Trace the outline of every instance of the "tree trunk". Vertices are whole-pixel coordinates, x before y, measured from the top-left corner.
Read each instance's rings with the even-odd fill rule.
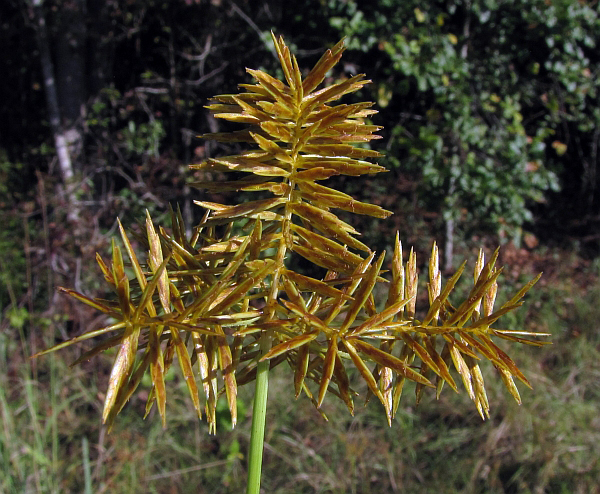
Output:
[[[55,16],[54,31],[58,33],[55,37],[54,54],[56,83],[61,121],[68,144],[74,171],[82,171],[81,160],[83,149],[83,118],[86,99],[86,75],[85,56],[87,36],[86,27],[86,5],[85,0],[66,0],[60,3],[60,7]]]
[[[67,217],[71,221],[77,221],[79,215],[72,187],[74,172],[67,136],[62,124],[54,67],[52,60],[45,15],[42,4],[42,0],[33,0],[33,9],[37,33],[37,37],[40,55],[50,125],[54,140],[60,169],[65,187],[65,196],[69,205]]]
[[[85,4],[84,0],[70,0],[62,2],[56,15],[53,27],[56,32],[54,47],[55,59],[55,65],[59,103],[63,124],[68,127],[74,127],[82,115],[82,107],[86,99],[85,60],[86,30]]]

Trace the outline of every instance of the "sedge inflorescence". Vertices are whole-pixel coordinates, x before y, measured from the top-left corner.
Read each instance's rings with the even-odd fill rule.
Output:
[[[359,239],[359,232],[335,214],[341,210],[383,219],[392,213],[320,183],[335,175],[359,176],[386,171],[369,160],[380,155],[363,144],[375,139],[380,128],[369,123],[368,117],[375,113],[371,103],[340,104],[337,100],[370,82],[360,74],[318,89],[344,52],[343,40],[327,51],[304,78],[283,39],[272,36],[286,81],[281,81],[260,70],[248,70],[256,83],[240,85],[241,93],[216,96],[208,107],[215,117],[244,125],[240,131],[204,135],[208,139],[249,144],[250,150],[231,156],[211,158],[191,168],[220,173],[236,172],[234,180],[195,182],[194,187],[214,192],[239,191],[260,193],[259,198],[232,206],[196,200],[207,212],[188,236],[180,211],[171,211],[171,229],[157,228],[147,215],[144,236],[137,239],[146,249],[145,258],[138,257],[124,228],[119,224],[123,249],[113,242],[111,263],[97,257],[102,273],[116,295],[114,302],[91,298],[69,289],[61,290],[111,317],[111,324],[45,350],[41,354],[101,335],[109,337],[82,355],[78,363],[114,346],[117,350],[104,405],[103,419],[110,425],[148,373],[153,384],[145,410],[156,406],[164,424],[167,416],[165,374],[176,359],[199,417],[206,416],[211,431],[215,432],[217,398],[225,393],[234,425],[237,413],[236,399],[238,386],[255,380],[258,364],[269,360],[271,368],[284,363],[291,369],[296,397],[304,393],[319,410],[328,392],[341,399],[352,414],[356,392],[350,384],[349,369],[354,367],[372,394],[382,403],[390,423],[396,413],[406,379],[416,382],[417,401],[426,388],[434,388],[438,397],[445,383],[457,392],[460,380],[483,418],[489,416],[489,404],[479,363],[489,359],[513,397],[521,401],[513,378],[529,383],[512,359],[494,342],[496,338],[541,346],[531,332],[497,329],[497,319],[520,306],[524,296],[540,276],[531,281],[500,307],[495,308],[498,275],[496,251],[486,263],[482,251],[476,261],[473,286],[463,302],[453,306],[448,299],[465,268],[465,263],[443,284],[435,243],[430,257],[427,290],[429,307],[418,320],[416,309],[418,276],[416,256],[412,250],[404,263],[401,242],[396,235],[390,274],[383,271],[385,252],[378,255]],[[301,257],[322,271],[322,276],[312,277],[294,270],[294,257]],[[382,301],[375,297],[387,292]]]

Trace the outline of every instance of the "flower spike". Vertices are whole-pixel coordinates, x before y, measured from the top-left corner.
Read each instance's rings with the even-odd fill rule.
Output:
[[[327,184],[329,178],[342,175],[354,177],[383,172],[384,168],[370,161],[381,154],[369,147],[380,128],[367,120],[375,113],[370,102],[346,104],[338,100],[370,83],[362,74],[336,80],[331,85],[319,88],[345,52],[343,39],[326,52],[303,79],[297,62],[282,38],[271,34],[285,80],[280,80],[260,70],[247,69],[255,83],[240,85],[240,93],[216,95],[207,107],[215,117],[243,126],[234,132],[207,134],[202,138],[246,144],[248,149],[236,155],[211,157],[191,168],[220,174],[235,172],[232,179],[219,183],[207,180],[191,184],[211,192],[235,191],[258,192],[256,199],[229,206],[205,200],[194,202],[206,210],[202,220],[188,232],[180,211],[171,210],[171,230],[155,227],[148,213],[138,243],[146,250],[138,259],[131,241],[119,221],[119,229],[125,254],[113,240],[111,263],[97,257],[102,274],[115,295],[112,301],[93,299],[69,289],[60,290],[112,318],[111,324],[40,352],[36,356],[105,334],[108,338],[83,354],[77,363],[111,347],[117,350],[104,405],[103,420],[110,425],[148,372],[152,383],[145,414],[156,404],[162,423],[166,424],[166,373],[176,359],[198,417],[205,416],[212,434],[217,428],[217,399],[224,394],[234,426],[237,420],[237,388],[283,362],[291,367],[295,397],[305,393],[321,414],[328,393],[341,399],[353,414],[355,391],[350,387],[349,368],[355,367],[371,395],[380,399],[390,424],[398,408],[406,381],[414,381],[417,403],[430,387],[439,398],[445,384],[457,392],[460,380],[482,418],[488,418],[490,407],[480,366],[489,360],[516,401],[521,400],[514,378],[530,385],[514,361],[494,343],[496,338],[538,346],[544,342],[530,339],[544,334],[504,329],[495,325],[503,316],[519,307],[539,276],[521,288],[514,296],[495,310],[501,268],[496,267],[498,250],[486,261],[482,250],[475,261],[473,286],[463,301],[454,300],[455,288],[466,267],[466,262],[444,284],[439,266],[439,250],[434,242],[428,264],[426,293],[420,298],[418,260],[412,248],[405,262],[400,238],[396,236],[389,275],[384,269],[385,253],[374,253],[355,228],[337,215],[338,210],[384,219],[392,213],[379,206],[361,202]],[[314,266],[312,277],[294,270],[301,258]],[[377,299],[387,288],[387,297],[379,303]]]

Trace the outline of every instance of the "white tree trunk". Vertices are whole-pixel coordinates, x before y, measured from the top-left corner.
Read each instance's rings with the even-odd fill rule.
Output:
[[[60,109],[58,101],[56,83],[47,30],[45,17],[42,6],[42,0],[32,0],[33,9],[37,30],[37,37],[40,54],[41,63],[50,125],[53,135],[60,169],[65,189],[65,197],[68,204],[67,218],[71,221],[77,221],[79,217],[79,212],[76,202],[73,188],[74,176],[74,171],[69,148],[69,143],[66,133],[62,127]]]

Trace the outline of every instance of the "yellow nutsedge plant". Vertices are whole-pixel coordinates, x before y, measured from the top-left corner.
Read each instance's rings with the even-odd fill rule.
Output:
[[[373,103],[340,104],[337,100],[369,83],[362,73],[318,90],[327,73],[337,64],[344,50],[343,40],[327,51],[305,78],[282,38],[272,37],[286,81],[281,81],[259,70],[248,69],[256,83],[240,85],[241,93],[216,96],[208,107],[215,117],[244,125],[240,131],[204,135],[207,140],[248,143],[249,149],[241,154],[209,159],[191,168],[212,172],[237,172],[233,181],[193,183],[196,188],[213,191],[259,191],[261,198],[232,206],[196,200],[207,212],[189,237],[180,212],[171,211],[172,229],[156,228],[148,215],[144,235],[141,239],[148,253],[140,260],[120,222],[121,248],[113,241],[111,263],[97,257],[103,276],[116,293],[116,302],[93,299],[69,289],[63,291],[111,317],[111,325],[74,338],[37,354],[41,355],[97,336],[112,335],[77,359],[76,364],[112,347],[118,348],[104,404],[103,420],[110,427],[147,372],[152,382],[145,412],[156,406],[163,424],[167,424],[165,373],[177,359],[198,417],[206,417],[210,432],[215,433],[217,398],[224,393],[235,426],[237,386],[256,381],[247,493],[259,493],[269,368],[282,364],[291,368],[295,396],[306,395],[319,410],[328,393],[342,400],[353,414],[356,391],[351,388],[348,370],[354,367],[383,407],[390,425],[395,416],[406,380],[415,381],[417,402],[426,388],[433,388],[438,398],[445,384],[457,392],[460,380],[483,419],[489,416],[489,403],[479,363],[488,359],[499,373],[510,394],[521,403],[514,378],[530,386],[520,369],[493,340],[500,339],[540,346],[542,342],[530,339],[541,334],[496,328],[497,319],[520,306],[524,296],[540,277],[533,279],[500,307],[495,307],[498,275],[497,250],[486,263],[482,251],[476,261],[473,286],[465,300],[455,307],[448,300],[467,263],[443,284],[435,243],[429,261],[428,308],[422,320],[416,318],[418,274],[416,257],[412,249],[405,264],[401,244],[396,235],[390,281],[382,270],[385,253],[377,254],[358,238],[359,232],[336,215],[337,209],[384,219],[392,213],[378,206],[362,202],[320,183],[335,175],[359,176],[386,171],[368,160],[381,155],[361,145],[377,138],[378,127],[367,122]],[[323,277],[315,278],[294,271],[293,256],[299,256],[322,269]],[[387,299],[377,301],[374,295],[377,284],[387,287]],[[132,280],[126,275],[126,265],[136,275]]]

